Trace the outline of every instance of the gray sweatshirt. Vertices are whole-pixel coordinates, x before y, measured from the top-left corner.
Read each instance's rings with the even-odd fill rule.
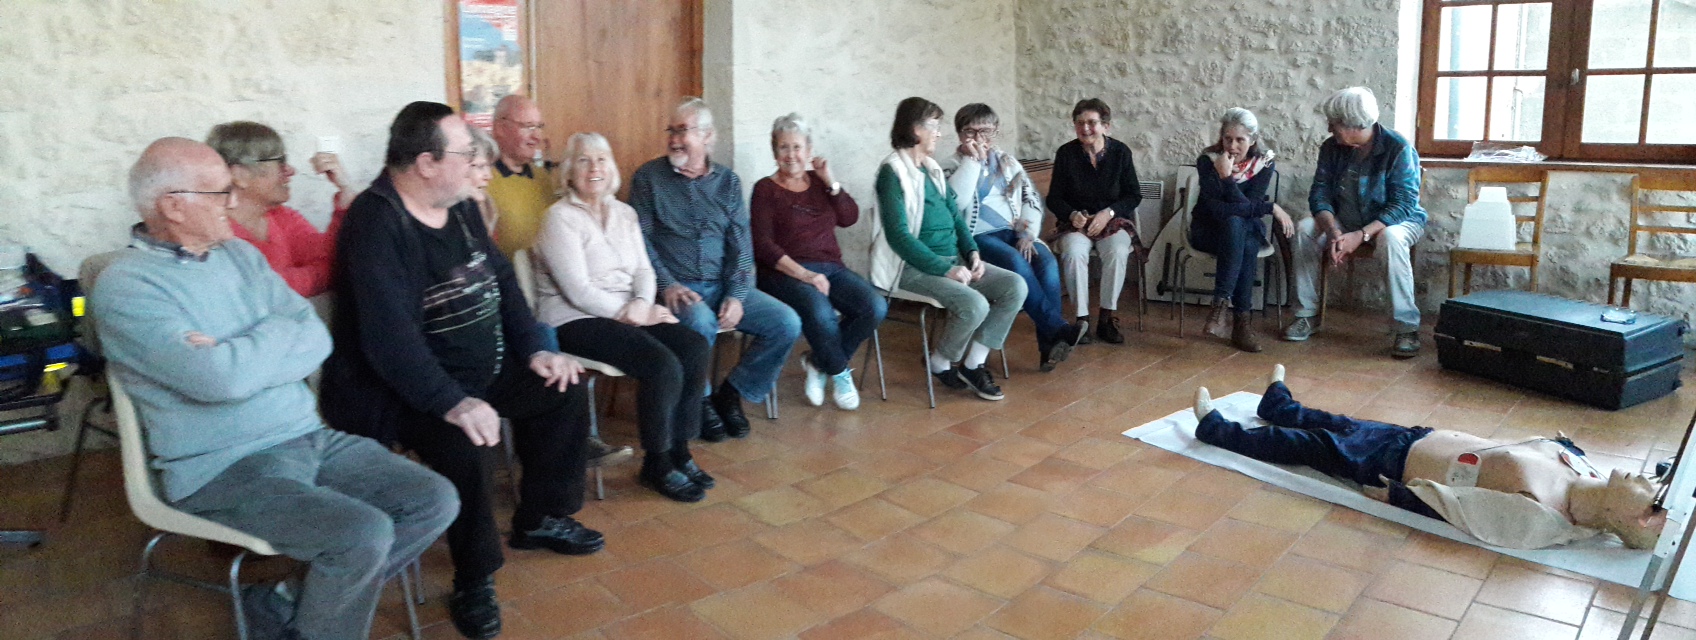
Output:
[[[154,468],[161,472],[166,500],[174,502],[191,495],[238,460],[263,449],[323,428],[314,396],[304,381],[330,353],[331,342],[326,328],[307,301],[291,290],[255,247],[241,240],[230,240],[198,257],[145,235],[138,224],[135,240],[102,272],[89,301],[105,356],[135,402]],[[186,341],[192,331],[217,340],[216,346],[196,347]]]

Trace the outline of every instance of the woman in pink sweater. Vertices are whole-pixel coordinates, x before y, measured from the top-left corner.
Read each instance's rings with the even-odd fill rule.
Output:
[[[704,387],[710,349],[707,339],[678,320],[664,304],[656,304],[656,281],[635,209],[615,198],[621,177],[605,137],[594,133],[577,133],[568,140],[561,168],[565,196],[548,210],[531,252],[537,287],[535,310],[538,320],[556,328],[560,351],[612,365],[639,382],[638,432],[645,455],[638,482],[669,498],[683,502],[699,502],[715,481],[696,464],[689,451],[687,442],[698,435],[703,415],[698,391]]]
[[[230,167],[237,204],[229,213],[236,237],[253,244],[292,289],[304,297],[311,297],[327,291],[337,235],[343,215],[357,193],[347,187],[343,170],[335,154],[317,153],[310,159],[314,172],[325,175],[338,189],[333,201],[333,213],[328,228],[322,232],[285,204],[290,198],[290,181],[296,172],[289,163],[281,136],[267,125],[248,121],[235,121],[214,126],[205,142],[217,151]]]

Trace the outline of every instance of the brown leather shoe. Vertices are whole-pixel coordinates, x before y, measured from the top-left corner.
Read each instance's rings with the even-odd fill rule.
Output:
[[[1254,331],[1250,312],[1244,311],[1233,314],[1231,333],[1232,344],[1239,349],[1246,352],[1255,353],[1262,351],[1262,347]]]
[[[1217,338],[1225,339],[1231,337],[1231,321],[1229,316],[1230,304],[1225,300],[1215,300],[1204,327],[1204,333]]]

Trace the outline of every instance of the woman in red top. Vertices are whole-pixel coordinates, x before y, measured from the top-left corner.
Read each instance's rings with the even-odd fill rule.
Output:
[[[230,166],[237,205],[229,213],[235,236],[254,245],[292,289],[304,297],[315,296],[328,290],[337,233],[344,213],[357,193],[347,187],[341,165],[333,153],[317,153],[311,159],[313,171],[326,176],[338,189],[333,201],[333,214],[328,228],[322,233],[293,209],[284,205],[290,197],[290,179],[297,173],[288,162],[281,136],[270,127],[256,122],[236,121],[215,126],[206,140]]]

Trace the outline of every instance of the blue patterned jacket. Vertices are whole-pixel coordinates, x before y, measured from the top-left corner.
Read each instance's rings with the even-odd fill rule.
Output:
[[[1416,150],[1401,135],[1378,124],[1373,124],[1372,148],[1367,159],[1368,169],[1361,177],[1359,184],[1361,205],[1367,218],[1389,225],[1411,222],[1424,226],[1428,215],[1419,202],[1421,182],[1420,162]],[[1334,212],[1333,195],[1348,165],[1353,150],[1338,143],[1335,137],[1330,137],[1322,144],[1309,196],[1309,209],[1314,214],[1324,211]]]

